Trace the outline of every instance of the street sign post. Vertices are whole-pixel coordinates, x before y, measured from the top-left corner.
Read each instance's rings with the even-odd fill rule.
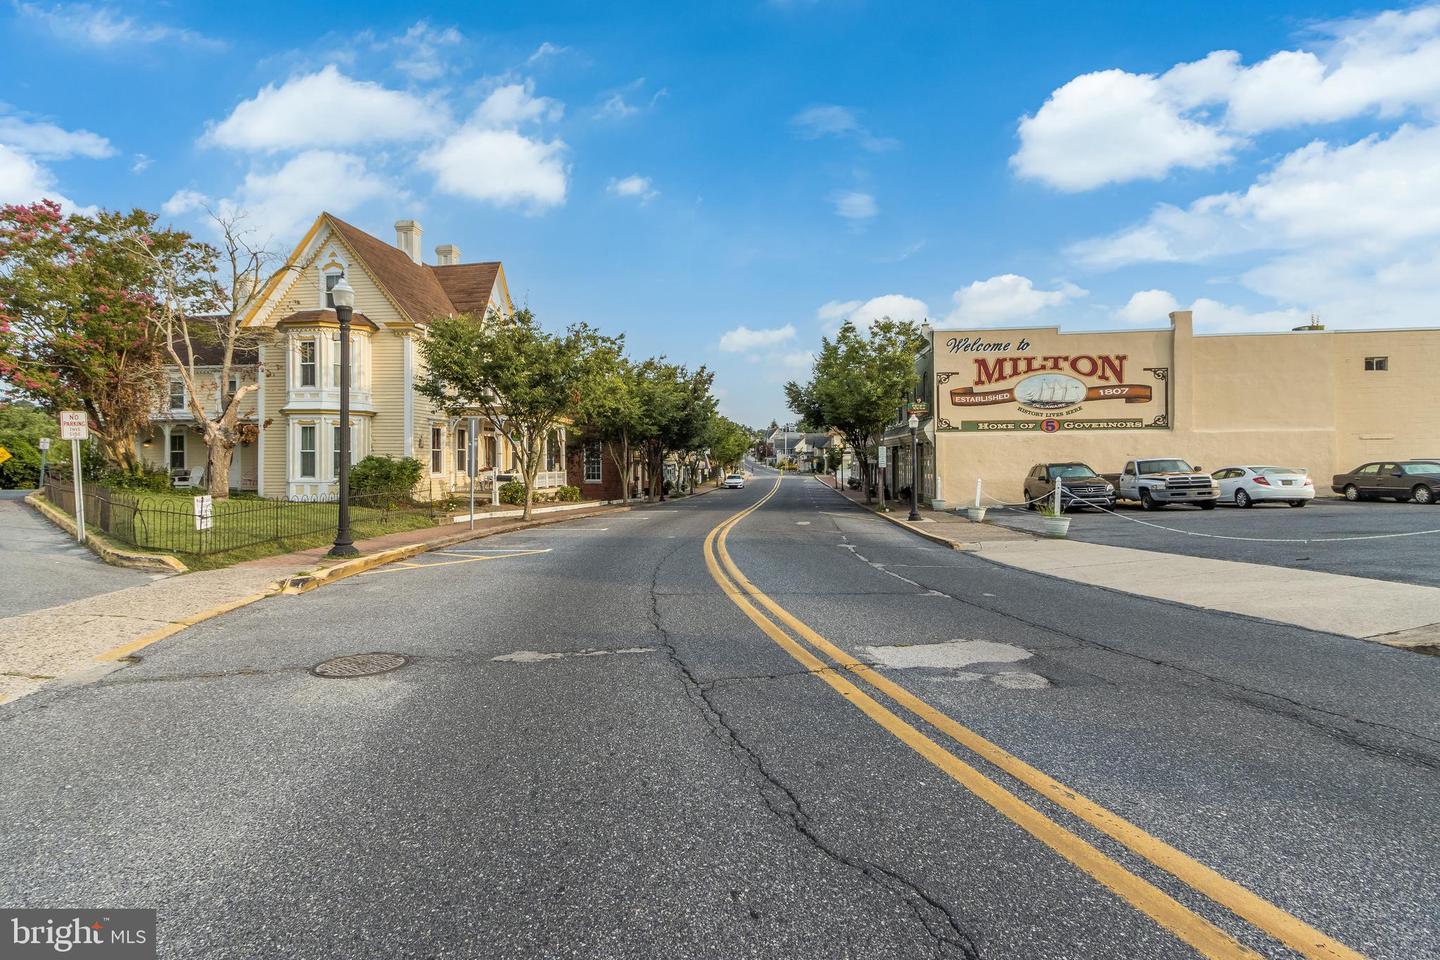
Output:
[[[41,454],[40,475],[39,486],[43,490],[45,485],[47,466],[47,457],[51,442],[50,437],[42,437],[39,442],[39,447]]]
[[[88,439],[88,418],[84,410],[62,410],[59,414],[59,425],[62,440],[70,440],[72,456],[71,470],[73,481],[75,504],[76,534],[77,542],[84,543],[86,538],[85,515],[80,442]]]

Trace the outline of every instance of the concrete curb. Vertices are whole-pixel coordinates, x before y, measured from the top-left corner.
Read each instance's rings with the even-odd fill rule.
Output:
[[[281,586],[279,592],[288,595],[304,593],[393,562],[445,547],[524,529],[630,510],[629,506],[597,508],[586,512],[569,512],[528,521],[519,520],[500,526],[479,530],[467,530],[439,538],[392,548],[338,563],[315,572],[289,577]]]
[[[169,574],[189,573],[189,568],[173,555],[143,553],[127,550],[116,546],[103,536],[88,529],[84,545],[107,564]],[[38,492],[25,496],[24,502],[73,537],[78,533],[75,520],[44,499]]]
[[[856,503],[842,492],[817,478],[816,482],[825,488],[835,493],[848,503],[931,542],[962,552],[979,552],[984,543],[975,541],[956,541],[918,528],[909,521],[890,516],[888,513],[882,513]]]

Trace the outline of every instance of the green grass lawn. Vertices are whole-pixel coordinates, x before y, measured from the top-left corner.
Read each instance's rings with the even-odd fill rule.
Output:
[[[121,505],[121,497],[110,508],[108,523],[111,538],[147,550],[174,554],[193,569],[205,569],[321,545],[333,540],[338,518],[338,504],[331,502],[285,502],[248,497],[214,501],[211,529],[196,530],[192,494],[161,494],[141,494],[133,497],[134,509]],[[435,525],[435,519],[428,510],[386,511],[366,506],[351,506],[351,524],[356,539]],[[100,517],[89,517],[90,522],[100,522]]]

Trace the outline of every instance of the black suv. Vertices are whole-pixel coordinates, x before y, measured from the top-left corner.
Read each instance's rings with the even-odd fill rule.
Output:
[[[1097,506],[1112,510],[1115,506],[1115,490],[1113,485],[1101,477],[1086,464],[1077,462],[1038,464],[1031,468],[1025,479],[1023,487],[1028,509],[1036,509],[1036,501],[1048,497],[1053,497],[1057,477],[1061,484],[1061,509],[1083,506]]]

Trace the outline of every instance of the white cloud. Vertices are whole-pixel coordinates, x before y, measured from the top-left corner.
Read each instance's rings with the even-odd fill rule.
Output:
[[[603,101],[594,115],[596,119],[623,119],[640,112],[640,108],[628,103],[622,93],[617,92],[610,95]]]
[[[152,158],[143,153],[138,153],[133,156],[130,169],[133,174],[139,174],[150,167],[153,162]]]
[[[743,352],[773,347],[793,339],[797,332],[792,324],[787,324],[781,327],[754,330],[742,325],[723,334],[719,342],[719,350],[726,352]]]
[[[472,119],[472,124],[483,127],[512,129],[527,123],[558,120],[563,114],[563,104],[550,98],[534,96],[533,82],[528,80],[522,83],[507,84],[494,89],[477,108]]]
[[[249,172],[233,198],[220,202],[216,207],[221,213],[231,214],[243,211],[258,237],[276,240],[285,245],[297,239],[301,230],[322,210],[344,215],[377,198],[395,198],[398,192],[396,186],[368,169],[365,159],[354,154],[320,150],[302,152],[274,170]],[[182,191],[166,203],[194,211],[204,199],[192,191]]]
[[[1368,114],[1392,119],[1417,111],[1434,120],[1440,109],[1440,5],[1432,5],[1321,25],[1311,49],[1281,51],[1247,68],[1235,51],[1215,51],[1196,62],[1179,64],[1162,74],[1136,74],[1116,69],[1082,75],[1059,87],[1033,116],[1023,117],[1019,124],[1020,148],[1010,161],[1017,174],[1072,192],[1135,179],[1159,179],[1175,168],[1210,168],[1227,161],[1249,136],[1263,131],[1342,120]]]
[[[1153,289],[1135,292],[1125,306],[1116,312],[1116,317],[1128,323],[1161,326],[1168,324],[1170,312],[1183,309],[1192,311],[1194,328],[1199,333],[1234,333],[1290,330],[1308,322],[1309,315],[1297,309],[1262,310],[1257,311],[1207,298],[1199,298],[1183,308],[1172,293],[1164,290]]]
[[[437,147],[420,157],[420,165],[436,174],[438,187],[445,192],[505,206],[522,206],[534,211],[564,203],[567,187],[567,171],[564,161],[565,145],[561,140],[544,141],[528,138],[513,130],[494,130],[468,127],[450,136]]]
[[[147,45],[186,46],[213,51],[225,50],[224,42],[189,29],[160,24],[146,23],[118,13],[114,9],[82,3],[62,4],[16,3],[16,9],[24,16],[44,26],[58,38],[66,42],[101,48],[117,48]]]
[[[1023,117],[1019,123],[1020,148],[1010,161],[1017,174],[1065,191],[1086,190],[1108,183],[1139,179],[1160,179],[1174,167],[1209,168],[1229,160],[1238,140],[1209,126],[1184,117],[1158,77],[1108,70],[1079,76],[1055,91],[1035,115]]]
[[[1383,257],[1409,249],[1415,242],[1440,240],[1440,142],[1440,127],[1419,128],[1406,125],[1388,137],[1373,136],[1338,148],[1317,140],[1289,154],[1242,193],[1223,193],[1202,197],[1185,208],[1158,205],[1144,222],[1111,236],[1086,241],[1072,248],[1072,253],[1092,265],[1113,266],[1144,261],[1197,262],[1228,254],[1261,250],[1293,251],[1326,249],[1347,259]]]
[[[44,198],[59,199],[53,189],[54,183],[52,175],[27,155],[0,143],[0,203],[28,203]]]
[[[642,203],[646,202],[658,195],[659,191],[654,189],[650,178],[637,175],[631,175],[620,179],[611,178],[607,186],[607,192],[615,196],[639,198]]]
[[[235,149],[269,151],[310,147],[347,146],[371,142],[420,138],[438,133],[445,124],[444,112],[434,105],[408,93],[388,89],[376,83],[351,79],[331,64],[312,74],[296,76],[279,85],[267,85],[253,98],[240,103],[226,119],[214,125],[203,135],[202,142]]]
[[[189,188],[179,190],[163,203],[161,207],[161,212],[169,216],[176,217],[213,205],[213,201],[206,195],[198,191]]]
[[[1029,278],[1013,274],[1003,274],[981,281],[976,281],[954,293],[955,308],[946,319],[947,323],[960,323],[970,326],[979,326],[1011,323],[1030,318],[1044,310],[1087,295],[1088,291],[1069,283],[1063,283],[1055,290],[1037,289]]]
[[[785,369],[796,373],[809,371],[813,367],[815,356],[810,350],[796,350],[783,353],[775,358],[777,365]]]
[[[1178,301],[1169,291],[1156,289],[1135,292],[1125,305],[1116,312],[1117,318],[1127,323],[1138,324],[1150,324],[1166,320],[1170,312],[1179,309]]]
[[[925,322],[930,314],[925,301],[899,294],[888,294],[866,300],[830,301],[817,309],[817,317],[821,322],[822,329],[829,334],[837,331],[845,320],[849,320],[860,328],[867,328],[879,319],[886,318],[902,322],[907,321],[919,324]]]
[[[526,61],[527,65],[534,65],[548,58],[557,56],[568,51],[568,47],[558,45],[545,41],[540,44],[529,56]]]
[[[83,130],[69,131],[48,122],[28,120],[16,115],[0,115],[0,142],[32,157],[44,159],[63,159],[79,156],[95,159],[109,157],[115,153],[115,149],[105,137]]]
[[[427,20],[422,19],[413,24],[405,33],[389,43],[378,45],[383,48],[392,47],[401,53],[394,65],[400,70],[417,81],[435,81],[450,71],[446,52],[462,43],[463,37],[457,29],[449,27],[443,29],[432,27]]]
[[[865,149],[875,153],[897,147],[899,142],[891,138],[877,137],[861,124],[853,109],[837,105],[817,105],[803,110],[791,119],[791,124],[800,138],[813,140],[828,137],[834,137],[853,140]]]
[[[853,191],[840,191],[832,195],[831,200],[834,206],[836,214],[849,220],[856,221],[872,218],[878,214],[878,206],[874,197],[868,193]]]

